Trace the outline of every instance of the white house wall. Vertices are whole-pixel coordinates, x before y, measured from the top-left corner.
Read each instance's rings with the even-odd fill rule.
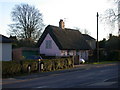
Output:
[[[79,58],[81,58],[87,60],[88,60],[88,51],[86,50],[80,50],[79,53]]]
[[[54,41],[48,33],[45,38],[40,47],[40,54],[44,54],[50,56],[61,56],[61,52]],[[52,48],[50,49],[46,49],[46,40],[51,40],[52,42]]]
[[[68,50],[60,50],[54,41],[49,34],[47,34],[39,49],[40,49],[40,54],[44,54],[48,56],[66,56],[71,55],[72,56],[77,54],[76,50],[69,50],[69,54],[68,55]],[[88,51],[86,50],[80,50],[79,49],[78,54],[80,57],[81,58],[86,59],[84,60],[88,60]],[[46,40],[51,40],[52,42],[52,48],[50,49],[46,49]]]
[[[68,56],[68,55],[72,56],[76,55],[76,50],[69,50],[69,53],[68,50],[61,50],[61,56]]]
[[[4,61],[8,61],[12,60],[12,47],[11,43],[0,43],[0,50],[2,50],[2,60]],[[1,47],[2,45],[2,49]]]
[[[69,55],[73,55],[71,56],[76,55],[76,50],[70,50],[69,53]]]
[[[69,56],[67,55],[74,56],[79,55],[79,60],[81,58],[85,60],[88,60],[88,50],[79,50],[77,53],[76,50],[69,50],[69,54],[68,55],[68,50],[61,50],[61,56]]]
[[[61,56],[67,56],[67,50],[61,50]]]

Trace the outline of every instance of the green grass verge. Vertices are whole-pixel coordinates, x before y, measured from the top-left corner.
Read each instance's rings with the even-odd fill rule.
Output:
[[[87,64],[101,64],[114,63],[118,63],[118,61],[100,61],[102,62],[98,62],[86,63]]]

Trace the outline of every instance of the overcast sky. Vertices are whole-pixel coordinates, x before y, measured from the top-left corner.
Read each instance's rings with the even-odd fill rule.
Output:
[[[44,23],[46,26],[50,24],[51,25],[53,25],[58,26],[59,20],[62,19],[65,21],[65,26],[66,28],[70,28],[74,29],[76,27],[84,29],[85,27],[90,33],[90,35],[96,39],[96,27],[97,29],[96,20],[96,13],[103,14],[106,9],[113,7],[113,5],[108,1],[110,0],[0,0],[0,34],[2,34],[9,37],[9,35],[7,33],[9,28],[8,25],[13,23],[11,19],[11,12],[13,8],[14,8],[16,4],[26,3],[32,5],[33,5],[41,11],[39,12],[43,14],[43,19]],[[102,39],[107,37],[108,35],[108,33],[111,28],[99,22],[99,40],[103,40]],[[114,33],[113,31],[113,34],[116,34],[117,30],[117,28]]]

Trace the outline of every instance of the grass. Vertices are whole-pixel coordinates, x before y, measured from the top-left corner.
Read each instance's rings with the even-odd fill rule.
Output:
[[[90,63],[92,62],[89,63],[89,62],[85,64],[102,64],[113,63],[117,63],[119,61],[102,61],[100,62],[94,62]]]

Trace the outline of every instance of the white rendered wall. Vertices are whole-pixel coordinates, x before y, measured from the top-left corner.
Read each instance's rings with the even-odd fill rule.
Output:
[[[0,43],[1,45],[0,46],[2,45],[2,48],[0,47],[0,50],[2,50],[2,61],[8,61],[12,60],[12,47],[11,43]]]
[[[61,56],[61,50],[59,50],[58,46],[56,44],[49,34],[47,34],[45,38],[40,47],[40,54],[44,54],[48,56]],[[46,49],[46,40],[52,40],[52,48],[50,49]]]

